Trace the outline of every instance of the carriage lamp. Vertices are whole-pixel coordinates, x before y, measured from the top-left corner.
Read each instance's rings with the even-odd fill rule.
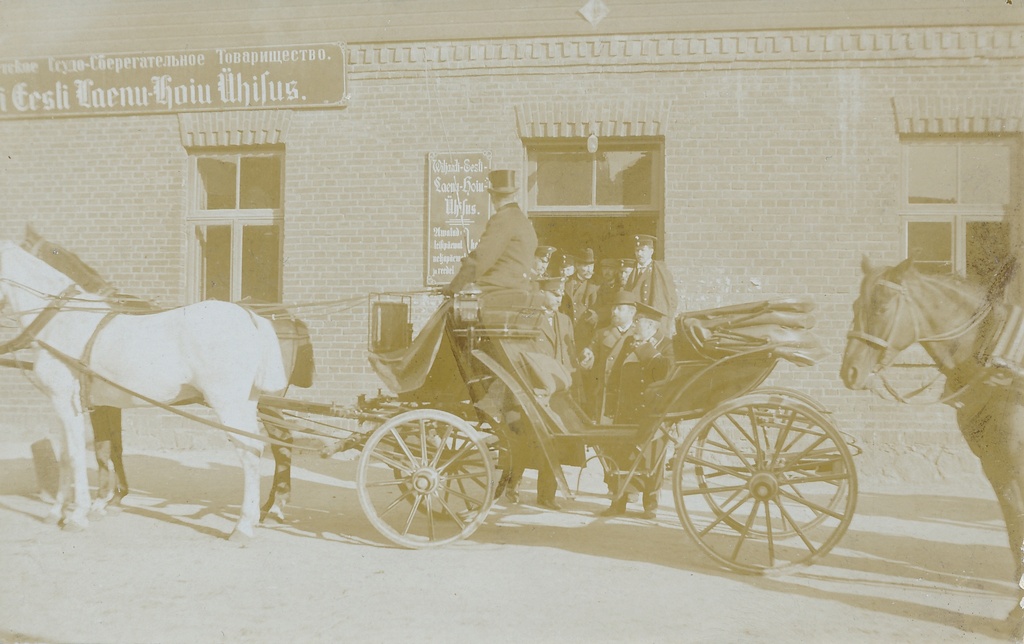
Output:
[[[599,140],[597,134],[592,132],[587,139],[587,149],[590,154],[595,154],[598,150],[599,144]]]
[[[471,283],[462,290],[455,294],[453,306],[456,319],[459,323],[471,326],[475,325],[480,319],[480,296],[482,292],[475,283]]]

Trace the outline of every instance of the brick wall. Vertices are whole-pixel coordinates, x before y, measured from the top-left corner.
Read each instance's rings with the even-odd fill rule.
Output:
[[[969,33],[955,40],[972,51],[914,48],[894,36],[842,40],[820,49],[795,47],[787,58],[780,49],[707,50],[637,45],[634,60],[624,60],[629,44],[586,58],[583,47],[483,47],[477,59],[375,53],[373,45],[355,48],[350,76],[351,104],[343,110],[294,112],[286,144],[285,300],[293,303],[357,299],[348,308],[307,309],[319,360],[317,385],[297,397],[346,403],[381,386],[365,362],[367,292],[418,289],[423,283],[426,156],[431,152],[492,151],[492,167],[524,167],[514,108],[525,101],[548,101],[571,106],[630,99],[665,103],[665,255],[675,275],[682,307],[692,309],[792,295],[807,295],[818,304],[818,333],[829,353],[819,366],[799,370],[782,364],[769,383],[805,391],[831,409],[838,424],[878,454],[907,450],[919,452],[930,475],[938,476],[947,460],[966,461],[948,408],[905,408],[843,387],[838,370],[859,278],[861,253],[892,263],[900,259],[897,207],[900,155],[892,100],[905,95],[998,95],[1024,81],[1020,57],[1021,34],[1014,31],[992,57]],[[75,250],[124,289],[174,304],[183,301],[185,276],[184,175],[186,160],[173,116],[0,122],[5,159],[0,160],[0,234],[19,238],[23,224],[32,221],[43,234]],[[12,396],[0,425],[30,433],[53,423],[45,406],[16,373],[2,372],[0,386]],[[175,424],[146,411],[145,425]],[[920,382],[929,375],[908,373],[906,380]],[[883,476],[892,471],[880,461],[875,474]]]

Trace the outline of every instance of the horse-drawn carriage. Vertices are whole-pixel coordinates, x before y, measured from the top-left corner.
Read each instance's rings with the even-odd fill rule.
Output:
[[[188,356],[168,356],[141,343],[152,331],[149,321],[115,323],[109,299],[75,290],[72,282],[12,243],[0,249],[0,285],[7,309],[22,323],[21,344],[40,346],[35,366],[64,421],[68,448],[75,469],[76,513],[83,514],[84,463],[75,443],[84,444],[82,410],[104,385],[132,404],[142,401],[179,413],[156,386],[202,394],[221,420],[210,424],[228,432],[239,444],[247,488],[236,535],[250,536],[255,509],[253,452],[259,441],[287,449],[289,433],[313,433],[330,442],[324,453],[360,448],[356,488],[365,514],[380,533],[396,544],[415,548],[437,546],[468,537],[484,522],[494,502],[499,470],[508,469],[520,441],[510,434],[510,416],[518,416],[517,428],[528,433],[566,498],[574,497],[559,463],[563,446],[588,446],[604,466],[616,495],[627,494],[633,482],[648,490],[661,489],[671,447],[671,487],[681,524],[709,556],[732,570],[756,573],[814,561],[827,553],[845,533],[855,509],[857,486],[851,451],[825,409],[804,394],[781,388],[759,388],[781,359],[809,365],[810,305],[797,299],[747,304],[682,314],[676,322],[676,359],[666,378],[652,385],[629,423],[608,424],[590,418],[567,383],[552,382],[533,346],[542,321],[539,309],[487,311],[470,291],[444,303],[413,339],[408,296],[370,296],[370,361],[393,393],[361,397],[351,408],[264,394],[259,401],[260,415],[272,438],[258,436],[251,390],[265,382],[284,386],[283,365],[267,350],[267,325],[255,315],[222,310],[214,318],[230,315],[258,348],[248,357],[241,348],[208,347]],[[175,369],[158,368],[144,384],[116,381],[133,368],[100,353],[116,353],[117,341],[152,351],[152,360],[172,360]],[[172,322],[160,331],[183,348],[195,341],[195,319],[205,320],[208,307],[161,318]],[[361,431],[323,429],[325,416],[359,420]],[[248,375],[223,371],[244,364]],[[85,402],[80,408],[66,401],[76,395]],[[178,372],[202,375],[171,380]]]
[[[605,468],[615,494],[627,494],[632,483],[649,490],[661,488],[670,447],[675,447],[670,466],[676,510],[685,529],[712,558],[733,570],[755,573],[813,561],[828,552],[843,535],[854,513],[857,486],[851,451],[825,409],[802,393],[780,388],[758,388],[780,360],[810,364],[809,304],[799,300],[755,303],[687,313],[677,319],[676,360],[667,378],[652,385],[631,424],[607,424],[591,419],[565,384],[554,382],[534,349],[543,314],[538,309],[483,311],[472,291],[443,304],[412,341],[409,296],[379,295],[370,297],[370,361],[394,394],[361,399],[356,407],[344,410],[283,398],[263,397],[261,407],[279,412],[350,416],[369,423],[369,429],[340,442],[329,451],[360,447],[357,488],[363,511],[379,532],[397,545],[416,548],[440,545],[468,537],[485,519],[494,501],[498,470],[508,470],[522,439],[511,435],[507,416],[519,416],[518,426],[529,434],[566,498],[574,497],[558,461],[573,445],[587,445]],[[504,400],[505,415],[491,403]],[[302,422],[298,414],[288,417],[288,424]]]

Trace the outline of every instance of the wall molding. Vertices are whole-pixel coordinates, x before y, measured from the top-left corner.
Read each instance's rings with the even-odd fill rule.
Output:
[[[975,133],[994,134],[1024,131],[1024,94],[1008,94],[999,96],[907,96],[894,98],[893,103],[897,130],[900,135],[917,134],[966,134]]]
[[[563,103],[552,101],[540,101],[517,104],[514,109],[519,138],[586,137],[593,133],[600,137],[663,136],[672,104],[671,100],[623,100],[619,101],[598,101],[590,103]]]
[[[284,144],[287,136],[292,114],[292,110],[253,110],[249,111],[195,112],[178,114],[179,131],[183,147],[259,145]]]
[[[460,70],[526,65],[540,67],[557,65],[692,64],[746,62],[798,62],[859,61],[903,59],[926,60],[959,59],[1011,59],[1024,57],[1024,25],[913,28],[909,27],[863,29],[632,35],[442,42],[355,44],[349,46],[350,71],[357,74],[430,68]]]

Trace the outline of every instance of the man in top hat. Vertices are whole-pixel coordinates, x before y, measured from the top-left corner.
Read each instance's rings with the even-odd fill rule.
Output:
[[[473,281],[481,290],[480,301],[485,306],[512,307],[525,305],[529,301],[531,288],[529,276],[537,247],[537,237],[532,224],[519,207],[516,200],[518,191],[515,170],[494,170],[489,173],[489,191],[495,212],[490,218],[476,248],[463,258],[459,272],[442,291],[445,295],[450,296]]]
[[[653,259],[656,241],[654,237],[649,235],[635,235],[636,246],[635,250],[636,266],[626,283],[625,287],[635,293],[639,302],[650,305],[666,314],[661,326],[666,334],[671,335],[678,299],[673,276],[663,261]]]

